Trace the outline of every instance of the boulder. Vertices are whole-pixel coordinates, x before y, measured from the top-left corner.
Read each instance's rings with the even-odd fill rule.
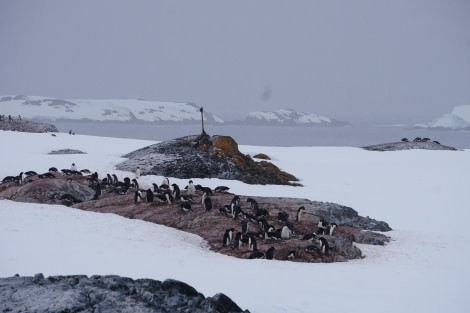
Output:
[[[227,296],[219,293],[212,297],[205,297],[195,289],[183,282],[172,280],[159,281],[150,279],[142,279],[134,280],[130,278],[113,275],[94,275],[90,277],[83,275],[57,276],[45,277],[41,274],[37,274],[33,277],[22,277],[18,276],[6,278],[0,278],[0,312],[103,312],[143,313],[158,312],[193,312],[198,313],[207,312],[222,313],[249,312],[248,310],[243,310]]]
[[[187,179],[196,178],[216,178],[234,180],[239,180],[246,183],[255,184],[298,185],[296,177],[280,169],[272,163],[266,161],[256,162],[249,156],[242,154],[238,149],[238,145],[234,139],[228,136],[210,136],[206,134],[178,138],[142,148],[122,156],[129,159],[117,165],[117,169],[132,172],[139,166],[143,176],[149,174]]]

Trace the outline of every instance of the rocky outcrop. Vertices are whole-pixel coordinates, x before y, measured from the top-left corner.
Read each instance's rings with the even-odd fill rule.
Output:
[[[134,195],[136,190],[132,188],[123,194],[116,193],[113,186],[102,186],[102,194],[95,198],[95,190],[89,186],[91,177],[78,175],[72,177],[57,173],[52,178],[39,179],[35,176],[28,178],[27,183],[20,185],[16,182],[0,183],[0,199],[8,199],[16,201],[55,204],[61,204],[88,211],[110,213],[133,219],[139,219],[167,226],[198,235],[207,241],[208,246],[212,251],[239,258],[250,258],[254,252],[244,240],[250,236],[257,241],[257,250],[263,258],[269,249],[275,248],[274,259],[301,262],[339,262],[363,257],[361,251],[354,243],[378,245],[386,245],[390,238],[381,233],[391,230],[388,223],[361,216],[352,208],[334,203],[314,201],[306,199],[276,197],[239,196],[241,213],[234,215],[227,209],[235,195],[227,192],[215,192],[211,195],[212,209],[207,211],[202,205],[201,194],[194,195],[190,210],[186,212],[181,208],[181,200],[175,199],[171,204],[156,197],[151,202],[141,201],[135,204]],[[243,222],[247,222],[247,232],[242,238],[242,243],[234,249],[234,240],[224,246],[223,237],[226,229],[234,229],[233,237],[241,231]],[[320,251],[319,241],[302,240],[306,235],[317,233],[317,238],[324,237],[330,246],[328,253]],[[319,225],[320,221],[337,225],[332,234],[323,231]],[[276,233],[285,226],[291,229],[287,238],[277,238]],[[249,197],[258,202],[258,210],[252,208],[248,202]],[[271,234],[263,233],[266,225],[272,226]],[[305,210],[298,221],[297,212],[303,206]],[[142,195],[145,199],[146,192],[142,190]],[[183,195],[186,192],[181,188]]]
[[[45,123],[37,122],[30,121],[21,119],[14,119],[10,122],[7,117],[0,119],[0,130],[6,130],[24,132],[36,133],[53,132],[59,132],[55,125]]]
[[[427,140],[425,141],[406,141],[387,143],[374,145],[363,147],[363,149],[371,151],[394,151],[415,149],[434,150],[450,150],[454,151],[457,150],[456,148],[440,144],[439,142]]]
[[[129,159],[117,165],[117,169],[134,172],[136,168],[140,167],[142,175],[150,174],[180,178],[216,178],[241,181],[250,184],[267,184],[298,185],[296,177],[281,170],[273,164],[264,160],[256,163],[251,157],[243,154],[238,149],[238,145],[234,139],[228,136],[210,136],[206,134],[178,138],[139,149],[123,156]]]
[[[37,274],[33,277],[20,277],[0,278],[0,312],[35,312],[39,313],[70,312],[93,312],[112,313],[117,312],[128,313],[173,312],[215,313],[250,312],[247,310],[243,310],[227,296],[221,293],[211,297],[206,297],[191,286],[183,282],[169,279],[162,282],[150,279],[134,279],[117,276],[104,276],[96,275],[89,277],[82,275],[60,276],[53,276],[45,278],[42,274]]]

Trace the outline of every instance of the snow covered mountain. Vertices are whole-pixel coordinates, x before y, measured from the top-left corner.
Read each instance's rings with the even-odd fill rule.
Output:
[[[323,116],[311,113],[298,112],[294,110],[290,109],[282,109],[274,111],[266,112],[250,112],[247,116],[244,122],[246,124],[272,125],[274,126],[278,125],[293,126],[343,126],[349,124],[346,122],[335,120],[328,117]]]
[[[470,104],[468,105],[464,105],[458,106],[453,109],[451,113],[447,113],[440,117],[429,123],[416,124],[415,127],[430,128],[437,128],[459,130],[466,129],[470,129]]]
[[[172,124],[175,123],[187,123],[194,122],[199,123],[201,119],[200,107],[193,103],[179,103],[154,101],[131,99],[108,99],[104,100],[88,99],[83,99],[77,100],[67,99],[50,98],[35,96],[0,96],[0,113],[6,115],[10,115],[16,118],[20,114],[23,118],[39,120],[53,121],[66,119],[71,120],[99,122],[105,121],[126,122],[155,122]],[[223,120],[205,111],[204,114],[204,121],[208,123],[223,123]]]

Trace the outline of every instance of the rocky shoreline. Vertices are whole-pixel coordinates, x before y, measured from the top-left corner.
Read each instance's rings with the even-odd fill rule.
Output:
[[[154,312],[231,313],[242,312],[249,313],[249,310],[243,310],[225,294],[219,293],[211,297],[206,297],[191,286],[183,282],[169,279],[162,282],[150,279],[134,279],[112,275],[103,276],[99,275],[88,277],[84,275],[56,276],[45,277],[41,274],[37,274],[33,277],[23,277],[17,276],[6,278],[0,278],[0,311],[16,313],[23,312],[49,313],[78,312],[90,312],[112,313],[116,312],[129,313],[147,313]]]

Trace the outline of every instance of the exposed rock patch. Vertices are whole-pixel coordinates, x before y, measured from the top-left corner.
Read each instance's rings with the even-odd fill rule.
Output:
[[[14,119],[11,121],[8,120],[8,117],[0,120],[0,130],[6,130],[24,132],[36,133],[53,132],[59,132],[55,125],[45,123],[35,122],[21,119]]]
[[[260,209],[265,209],[267,213],[265,218],[260,217],[256,218],[257,211],[251,208],[248,202],[248,196],[240,196],[240,208],[246,215],[241,214],[234,216],[222,208],[230,204],[235,195],[225,192],[215,193],[210,196],[212,203],[212,210],[208,211],[203,208],[200,194],[194,195],[190,212],[184,212],[180,205],[182,201],[176,200],[172,203],[163,202],[157,198],[151,202],[142,201],[135,204],[134,197],[135,189],[130,189],[126,194],[118,194],[112,191],[113,187],[106,188],[103,184],[102,193],[95,201],[95,190],[89,186],[89,176],[73,175],[73,180],[69,181],[70,177],[55,172],[54,177],[39,179],[34,176],[29,178],[27,183],[20,185],[14,182],[0,184],[0,199],[9,199],[22,202],[32,202],[54,204],[61,204],[84,210],[116,214],[133,219],[139,219],[171,227],[198,235],[205,239],[210,249],[216,252],[240,258],[250,258],[254,252],[247,243],[242,242],[236,249],[233,240],[227,245],[223,245],[223,236],[227,229],[234,228],[234,235],[242,230],[243,219],[247,222],[247,231],[242,240],[252,236],[257,242],[257,251],[264,256],[271,247],[275,249],[274,259],[302,262],[333,262],[344,261],[363,257],[359,248],[353,243],[363,243],[377,245],[385,245],[391,238],[377,232],[385,232],[391,230],[387,223],[366,217],[362,217],[352,208],[333,203],[313,201],[306,199],[271,197],[250,197],[256,200]],[[288,238],[267,237],[263,232],[263,223],[271,225],[274,233],[286,226],[293,229]],[[319,250],[320,244],[316,241],[301,240],[304,236],[316,232],[317,238],[325,237],[331,249],[326,253]],[[319,226],[321,220],[338,225],[332,234],[323,233]],[[298,209],[303,206],[305,210],[298,222],[296,219]],[[286,214],[285,220],[279,219],[279,213]],[[146,192],[142,191],[145,200]]]
[[[79,150],[71,149],[63,149],[59,150],[54,150],[48,153],[53,155],[60,154],[86,154],[86,153]]]
[[[53,276],[45,278],[42,274],[37,274],[33,277],[20,277],[0,278],[0,312],[96,312],[109,313],[120,312],[124,313],[177,312],[188,312],[201,313],[206,312],[221,313],[250,312],[247,310],[243,310],[227,296],[221,293],[211,297],[206,297],[191,286],[183,282],[169,279],[162,282],[150,279],[134,279],[112,275],[104,276],[96,275],[89,277],[83,275],[61,276]]]
[[[238,149],[238,145],[234,139],[228,136],[210,136],[203,134],[178,138],[139,149],[123,156],[129,159],[117,165],[117,169],[133,172],[139,166],[143,175],[149,174],[182,178],[216,178],[241,181],[250,184],[265,184],[298,185],[296,177],[280,169],[273,164],[264,160],[260,162],[256,162],[249,156],[242,154]]]
[[[365,149],[371,151],[392,151],[407,150],[413,149],[436,150],[457,150],[456,148],[444,145],[434,141],[403,141],[399,142],[396,142],[380,144],[363,147]]]

